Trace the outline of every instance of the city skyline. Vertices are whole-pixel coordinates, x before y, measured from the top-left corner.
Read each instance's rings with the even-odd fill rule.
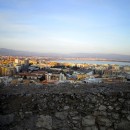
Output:
[[[40,0],[36,1],[32,0],[24,0],[20,1],[14,0],[0,0],[0,48],[6,48],[18,50],[23,50],[27,51],[53,53],[96,53],[119,54],[130,55],[130,16],[129,18],[130,10],[130,4],[129,0],[108,0],[110,1],[96,0],[50,0],[51,1],[46,0],[44,1]]]

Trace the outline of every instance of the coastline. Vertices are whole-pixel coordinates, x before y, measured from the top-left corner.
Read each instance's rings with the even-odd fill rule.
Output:
[[[112,64],[123,65],[128,66],[126,65],[130,66],[130,61],[118,60],[113,60],[99,59],[94,59],[96,60],[92,59],[87,60],[89,59],[57,59],[52,61],[56,62],[63,63],[68,63],[83,64]]]

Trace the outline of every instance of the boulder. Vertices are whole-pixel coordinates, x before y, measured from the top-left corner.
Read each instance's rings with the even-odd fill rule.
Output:
[[[10,114],[6,115],[0,115],[0,126],[8,125],[14,121],[14,114]]]
[[[38,118],[37,123],[36,121],[36,126],[39,128],[45,128],[49,130],[52,130],[52,117],[47,115],[46,116],[42,115],[41,114]]]
[[[93,116],[85,116],[87,117],[83,117],[82,121],[82,125],[85,126],[94,126],[95,124],[95,117]]]
[[[100,105],[99,110],[101,111],[105,111],[106,110],[106,106],[102,105]]]

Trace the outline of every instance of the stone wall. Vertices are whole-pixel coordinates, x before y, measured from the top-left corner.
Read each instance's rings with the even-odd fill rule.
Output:
[[[130,92],[120,93],[121,92],[115,93],[104,94],[102,93],[98,93],[72,94],[38,94],[32,95],[34,94],[20,95],[1,95],[0,104],[0,129],[3,130],[9,130],[7,129],[14,130],[130,130]]]

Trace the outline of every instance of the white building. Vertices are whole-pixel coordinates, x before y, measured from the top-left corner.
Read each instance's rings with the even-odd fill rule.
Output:
[[[20,72],[22,67],[17,65],[16,67],[15,65],[16,71],[18,74]]]
[[[65,81],[66,80],[66,76],[64,74],[60,73],[59,77],[59,81]]]
[[[46,74],[46,80],[48,81],[52,80],[51,79],[52,74],[51,73],[47,73],[49,74]]]

